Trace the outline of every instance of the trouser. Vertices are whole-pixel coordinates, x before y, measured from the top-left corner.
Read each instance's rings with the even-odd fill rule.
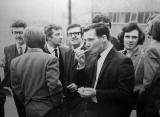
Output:
[[[24,105],[18,98],[14,93],[13,96],[17,110],[19,117],[26,117],[26,114]]]
[[[3,117],[4,117],[4,108],[5,100],[5,96],[3,97],[0,96],[0,116]]]

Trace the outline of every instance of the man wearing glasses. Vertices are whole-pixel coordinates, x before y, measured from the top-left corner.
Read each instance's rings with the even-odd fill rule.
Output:
[[[83,85],[84,83],[85,82],[81,79],[77,79],[77,73],[76,66],[78,62],[77,62],[76,58],[75,53],[81,50],[84,50],[85,48],[85,43],[82,37],[83,37],[83,32],[82,27],[78,24],[71,24],[67,29],[67,36],[69,43],[69,44],[71,48],[67,53],[66,60],[66,65],[65,69],[66,75],[66,82],[65,80],[66,88],[66,95],[68,104],[67,106],[69,113],[72,117],[80,117],[82,112],[84,111],[84,103],[82,99],[77,92],[77,88]]]
[[[24,21],[20,20],[16,20],[16,21],[12,23],[11,27],[12,33],[12,35],[15,41],[15,44],[10,45],[5,47],[4,50],[5,61],[4,68],[4,81],[3,79],[2,84],[4,87],[8,87],[12,89],[11,85],[10,74],[10,64],[13,58],[17,58],[16,57],[21,55],[27,51],[27,47],[25,43],[24,42],[23,35],[24,31],[27,26],[27,25]],[[16,106],[19,117],[25,117],[25,112],[24,105],[22,104],[14,93],[13,91],[13,96]]]

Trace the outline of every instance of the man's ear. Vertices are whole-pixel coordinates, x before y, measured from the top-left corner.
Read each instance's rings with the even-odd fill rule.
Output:
[[[102,39],[104,42],[108,41],[108,39],[106,35],[104,35],[103,34]]]

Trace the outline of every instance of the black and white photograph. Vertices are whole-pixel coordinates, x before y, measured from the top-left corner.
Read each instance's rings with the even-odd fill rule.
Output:
[[[160,117],[160,0],[0,0],[0,117]]]

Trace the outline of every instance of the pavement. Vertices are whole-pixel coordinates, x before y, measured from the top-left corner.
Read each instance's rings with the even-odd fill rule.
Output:
[[[18,116],[15,104],[13,98],[14,97],[9,96],[11,97],[7,96],[5,106],[5,117],[18,117]],[[137,111],[133,110],[130,117],[136,117],[136,112]]]
[[[13,99],[14,98],[10,96],[9,98],[7,95],[5,106],[5,117],[18,117],[18,116],[15,104]]]

